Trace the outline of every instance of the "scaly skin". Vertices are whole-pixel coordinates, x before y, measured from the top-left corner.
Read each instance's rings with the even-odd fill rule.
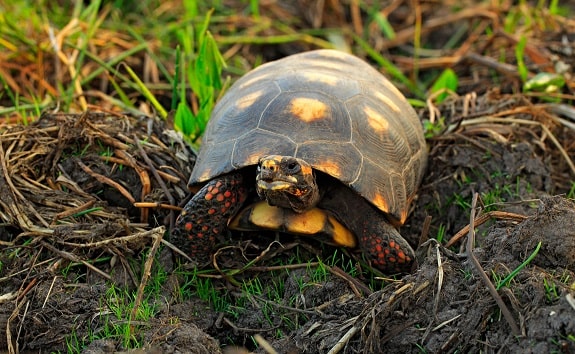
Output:
[[[389,222],[383,213],[351,189],[330,177],[323,175],[316,182],[313,170],[305,161],[291,157],[272,156],[261,159],[259,173],[256,179],[257,191],[269,204],[284,208],[288,211],[297,214],[316,206],[331,214],[356,236],[358,245],[368,262],[374,267],[387,274],[409,272],[415,259],[415,253],[409,244]],[[207,183],[186,205],[177,220],[171,241],[189,253],[190,257],[200,262],[207,261],[214,250],[217,237],[227,231],[229,220],[237,214],[251,191],[245,184],[241,173],[234,173],[221,176]],[[320,192],[318,186],[323,187]]]
[[[410,272],[415,258],[415,253],[409,244],[399,233],[395,227],[385,220],[379,212],[373,214],[374,218],[370,217],[371,212],[365,213],[357,225],[361,231],[354,230],[358,236],[358,242],[360,248],[372,266],[387,274]]]
[[[186,251],[191,258],[200,262],[207,261],[213,252],[217,237],[227,232],[227,224],[230,218],[236,215],[246,199],[248,193],[243,184],[243,176],[238,172],[222,176],[210,181],[200,189],[186,205],[178,218],[174,229],[171,234],[172,242]]]
[[[324,176],[317,183],[311,166],[304,161],[296,158],[276,155],[271,155],[260,159],[259,175],[256,177],[258,194],[265,197],[269,204],[292,209],[297,212],[311,208],[317,203],[317,207],[328,211],[339,221],[345,225],[357,238],[359,247],[363,252],[367,261],[374,267],[387,274],[409,272],[415,259],[415,253],[407,241],[403,238],[395,227],[391,225],[383,213],[348,187],[330,177]],[[298,203],[293,201],[301,195]],[[319,185],[323,190],[317,191]],[[258,183],[263,180],[267,183]],[[298,193],[305,190],[307,193]],[[309,195],[316,196],[310,199]],[[297,205],[298,209],[292,206]]]
[[[322,198],[318,205],[318,207],[330,213],[341,222],[357,237],[358,247],[362,252],[366,261],[370,263],[373,267],[387,274],[411,272],[415,258],[415,252],[409,244],[401,235],[397,229],[389,222],[384,214],[370,203],[348,187],[336,181],[329,183],[324,180],[317,182],[322,186],[328,185],[322,192]]]

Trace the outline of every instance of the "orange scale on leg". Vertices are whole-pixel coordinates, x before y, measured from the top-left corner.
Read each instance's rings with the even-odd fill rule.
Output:
[[[218,193],[220,194],[217,194],[216,199],[219,203],[220,202],[224,201],[225,198],[223,194],[222,193]]]
[[[397,253],[398,261],[400,262],[404,262],[406,258],[406,257],[403,251],[399,250]]]

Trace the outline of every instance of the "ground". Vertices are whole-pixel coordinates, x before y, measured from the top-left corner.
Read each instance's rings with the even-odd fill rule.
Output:
[[[0,329],[0,352],[47,352],[246,353],[335,353],[476,352],[575,353],[575,171],[575,140],[572,81],[564,89],[561,103],[522,89],[516,74],[490,81],[493,72],[508,69],[481,60],[501,54],[497,41],[513,41],[506,34],[484,43],[482,59],[472,52],[453,66],[462,79],[458,90],[441,103],[429,101],[417,109],[426,129],[430,160],[408,220],[400,231],[417,249],[418,264],[410,274],[386,276],[368,270],[356,251],[335,248],[307,238],[261,233],[236,233],[222,239],[213,264],[204,265],[199,271],[169,243],[169,232],[180,208],[190,196],[186,184],[195,160],[194,152],[173,129],[172,123],[155,117],[93,109],[83,114],[46,112],[32,124],[9,124],[0,128]],[[555,62],[573,63],[573,32],[534,33],[532,53],[553,51]],[[289,45],[246,47],[246,58],[258,51],[266,61],[310,46],[308,42]],[[446,20],[435,36],[453,32],[452,23]],[[389,42],[376,42],[382,52]],[[572,66],[564,75],[572,80]]]

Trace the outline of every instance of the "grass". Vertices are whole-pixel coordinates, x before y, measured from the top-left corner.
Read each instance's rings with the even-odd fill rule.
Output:
[[[72,330],[70,334],[65,339],[68,353],[81,353],[88,344],[98,339],[110,339],[117,340],[124,349],[139,348],[143,345],[144,339],[138,328],[147,323],[156,315],[157,309],[154,299],[155,292],[151,292],[147,299],[139,305],[135,318],[131,318],[134,305],[135,294],[123,289],[119,288],[113,284],[110,284],[106,293],[101,300],[100,313],[95,316],[85,323],[78,323]],[[78,331],[78,327],[87,325],[80,336]]]
[[[438,48],[429,47],[424,41],[425,24],[418,19],[413,34],[400,45],[390,48],[376,48],[402,36],[401,26],[395,28],[389,13],[369,2],[357,2],[366,15],[357,32],[351,26],[342,28],[304,28],[301,22],[281,22],[271,17],[259,0],[242,1],[243,9],[231,9],[222,1],[162,1],[145,0],[137,3],[120,1],[63,2],[66,6],[45,1],[20,1],[0,3],[0,118],[14,118],[25,125],[33,121],[45,110],[80,111],[95,107],[113,111],[148,112],[173,121],[175,126],[187,136],[191,144],[198,145],[214,105],[235,78],[268,59],[262,54],[269,48],[348,48],[369,60],[389,76],[417,104],[424,108],[426,98],[433,95],[437,104],[456,93],[463,82],[462,71],[448,68],[445,63],[425,71],[420,65],[433,50],[449,52],[463,43],[467,27],[461,26]],[[245,272],[237,275],[239,295],[231,295],[229,290],[205,274],[194,271],[183,275],[184,280],[177,292],[180,301],[196,296],[213,310],[239,318],[253,301],[262,305],[265,325],[274,326],[274,313],[287,328],[294,329],[301,323],[268,302],[260,303],[260,297],[278,304],[282,303],[286,288],[287,271],[267,274],[269,285]],[[499,62],[516,64],[525,91],[563,90],[562,78],[535,75],[528,56],[529,32],[553,29],[549,14],[567,16],[569,10],[556,0],[536,2],[535,7],[522,0],[502,14],[505,33],[520,35],[511,52],[503,48],[497,53]],[[128,328],[133,294],[112,286],[102,301],[101,327],[91,329],[87,338],[73,331],[67,340],[70,352],[78,352],[81,346],[96,338],[118,338],[125,348],[138,347],[143,341]],[[488,177],[498,181],[489,189],[483,189],[481,195],[485,210],[496,210],[504,203],[519,199],[523,189],[530,192],[527,182],[507,180],[504,175],[484,176],[478,171],[471,171],[459,182],[463,188]],[[305,273],[295,279],[300,294],[325,282],[331,277],[328,267],[338,267],[354,277],[362,277],[354,260],[337,250],[314,266],[309,266]],[[137,315],[137,320],[146,321],[156,313],[153,297],[158,296],[169,275],[157,268],[146,289],[150,297]],[[444,217],[446,206],[453,205],[467,213],[472,198],[456,193],[435,208]],[[433,123],[425,124],[428,139],[440,136],[445,130],[445,119],[441,117]],[[446,234],[446,223],[440,222],[435,236],[440,242]],[[495,70],[489,69],[493,82],[502,83],[506,78]],[[475,34],[478,38],[493,36],[493,28],[489,26]],[[284,264],[306,263],[297,253]],[[70,263],[62,272],[67,275],[81,265]],[[556,297],[557,288],[548,283],[549,299]],[[368,273],[373,290],[383,286]],[[566,196],[575,199],[575,182]],[[111,156],[114,151],[102,149],[101,156]],[[93,264],[110,261],[103,257],[93,260]],[[78,147],[76,154],[84,154],[88,147]],[[291,307],[299,300],[295,296],[288,300]],[[418,58],[409,66],[402,64],[413,58]],[[15,248],[9,256],[17,257],[19,253]],[[470,21],[471,25],[479,28],[479,22]],[[276,338],[284,335],[278,328]]]

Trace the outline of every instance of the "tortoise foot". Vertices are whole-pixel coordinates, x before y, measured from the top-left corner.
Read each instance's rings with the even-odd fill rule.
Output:
[[[358,239],[360,247],[368,260],[371,261],[371,265],[386,274],[410,272],[415,258],[415,252],[409,244],[399,233],[395,227],[385,221],[381,221],[377,223],[372,220],[370,225],[366,221],[365,233]]]
[[[243,183],[243,177],[239,172],[219,177],[210,181],[199,190],[185,206],[176,221],[175,227],[171,234],[172,242],[188,254],[191,258],[202,262],[209,259],[214,249],[217,237],[226,232],[229,219],[235,215],[241,207],[247,196],[246,190]]]

